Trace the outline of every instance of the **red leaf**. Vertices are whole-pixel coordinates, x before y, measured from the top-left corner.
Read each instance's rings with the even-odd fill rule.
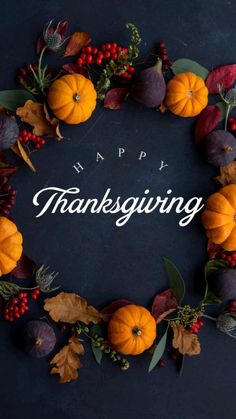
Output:
[[[214,259],[220,257],[221,254],[223,249],[222,248],[220,245],[212,243],[209,239],[207,243],[207,251],[209,258],[210,259]]]
[[[104,107],[110,109],[114,110],[121,109],[123,106],[124,102],[129,94],[129,88],[114,88],[110,90],[109,90],[106,95],[104,101]]]
[[[109,305],[102,309],[101,312],[103,316],[103,320],[106,322],[108,322],[113,313],[118,309],[129,304],[131,304],[133,303],[129,301],[124,299],[120,299],[114,301]]]
[[[74,63],[67,63],[63,65],[62,68],[64,71],[70,74],[75,74],[73,73],[81,74],[88,78],[88,74],[87,69]]]
[[[88,32],[76,32],[74,33],[73,33],[69,40],[67,44],[66,49],[64,56],[65,57],[73,56],[77,55],[82,48],[87,45],[91,42],[91,38]]]
[[[176,298],[175,298],[172,290],[168,289],[156,295],[153,302],[151,311],[153,316],[156,320],[157,324],[161,322],[167,315],[176,310],[176,309],[178,305]]]
[[[221,118],[221,111],[219,107],[215,105],[208,105],[200,114],[197,119],[195,125],[194,129],[194,133],[195,143],[197,144],[216,127],[219,122],[220,122]]]
[[[64,40],[66,33],[68,29],[68,21],[64,20],[66,21],[63,21],[59,22],[58,26],[57,31],[61,36],[63,40]]]
[[[219,91],[218,84],[223,85],[224,89],[228,89],[232,86],[236,79],[236,64],[231,64],[233,65],[229,65],[218,67],[212,70],[209,74],[206,80],[206,86],[208,87],[209,93],[216,94],[214,93],[219,93]]]
[[[17,278],[20,279],[30,279],[33,277],[35,269],[36,269],[36,263],[26,255],[22,255],[22,256],[18,262],[17,265],[11,273],[13,275]]]

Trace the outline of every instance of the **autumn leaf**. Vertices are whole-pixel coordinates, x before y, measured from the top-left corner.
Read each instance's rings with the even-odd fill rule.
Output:
[[[227,65],[218,67],[212,70],[209,74],[206,80],[206,86],[208,87],[209,93],[214,94],[220,93],[219,92],[219,85],[222,85],[225,90],[229,89],[232,86],[236,79],[236,64],[231,64],[233,65]]]
[[[16,267],[11,272],[12,275],[19,279],[32,279],[36,268],[36,263],[31,259],[27,256],[23,254],[20,259],[17,263]]]
[[[221,112],[220,108],[216,105],[209,105],[201,112],[196,121],[194,128],[194,133],[195,143],[197,144],[211,132],[217,125],[220,122],[221,118]]]
[[[128,97],[129,93],[129,88],[123,87],[119,88],[114,88],[108,91],[105,96],[104,101],[104,107],[113,110],[117,110],[122,108],[127,97]]]
[[[118,309],[127,305],[132,304],[133,304],[132,302],[124,299],[120,299],[112,302],[112,303],[105,307],[101,310],[102,316],[104,321],[107,322],[109,321],[113,313]]]
[[[24,161],[30,168],[33,172],[36,172],[36,170],[27,153],[21,144],[19,140],[17,140],[17,141],[11,148],[11,150],[21,158],[24,160]]]
[[[82,344],[78,338],[74,337],[69,339],[68,345],[64,346],[54,357],[50,363],[51,365],[55,365],[51,370],[51,374],[59,374],[60,378],[60,382],[61,384],[69,382],[76,379],[78,376],[78,370],[83,366],[80,361],[78,355],[84,355],[84,348]]]
[[[207,245],[207,254],[208,252],[209,259],[213,259],[220,258],[222,251],[222,247],[218,244],[214,244],[216,243],[211,242],[211,240],[208,240]]]
[[[175,311],[178,305],[176,298],[175,298],[172,290],[168,289],[156,295],[153,302],[151,311],[153,316],[156,320],[158,325],[164,318],[172,312]]]
[[[86,300],[78,295],[74,293],[68,293],[62,292],[54,297],[45,300],[44,308],[55,322],[61,321],[62,322],[74,324],[78,321],[80,321],[86,324],[92,323],[96,324],[100,322],[102,318],[102,316],[93,306],[89,306]]]
[[[79,64],[69,62],[63,65],[62,68],[66,73],[71,74],[81,74],[87,78],[89,78],[88,69],[82,66],[77,65]]]
[[[65,57],[73,56],[77,55],[82,48],[87,45],[91,42],[91,38],[88,32],[74,32],[70,38],[67,44],[66,49],[64,56]]]
[[[223,166],[220,167],[220,176],[215,177],[214,180],[218,182],[223,186],[230,184],[236,184],[236,161],[233,161],[227,165]]]
[[[179,350],[179,352],[183,355],[187,355],[191,356],[200,354],[201,350],[201,348],[200,343],[196,334],[192,332],[187,330],[181,325],[176,325],[178,326],[172,326],[174,336],[173,337],[172,344],[174,348]]]
[[[59,130],[59,123],[58,119],[50,117],[47,111],[46,106],[42,104],[37,102],[33,102],[31,99],[25,102],[23,107],[17,108],[16,113],[21,119],[22,122],[25,122],[34,127],[33,132],[36,136],[40,136],[45,135],[45,136],[54,137],[59,140],[63,138]]]

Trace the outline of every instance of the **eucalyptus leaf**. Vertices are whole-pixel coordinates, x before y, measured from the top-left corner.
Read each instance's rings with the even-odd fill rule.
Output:
[[[166,258],[164,258],[165,267],[167,272],[168,277],[170,286],[176,299],[179,305],[180,304],[181,304],[185,294],[185,283],[181,275],[177,269],[173,262]]]
[[[15,112],[17,108],[24,105],[26,101],[30,99],[31,100],[35,101],[35,99],[33,95],[29,92],[25,90],[19,90],[6,90],[0,91],[0,106],[1,106],[11,111]]]
[[[204,273],[206,285],[204,297],[203,302],[203,304],[208,305],[213,304],[217,304],[221,303],[221,300],[217,297],[215,295],[212,291],[209,290],[208,281],[208,277],[213,273],[219,270],[219,269],[223,269],[229,267],[229,265],[227,261],[220,259],[212,259],[207,262],[204,269]]]
[[[92,344],[91,343],[91,348],[95,359],[98,364],[101,365],[102,357],[103,357],[103,353],[100,349],[96,347]]]
[[[165,350],[166,346],[168,330],[168,326],[164,335],[163,335],[161,339],[156,346],[153,352],[151,360],[149,365],[148,372],[151,372],[158,363],[160,360]]]
[[[217,102],[216,105],[220,110],[221,112],[221,116],[220,121],[224,120],[226,117],[227,110],[227,106],[225,102],[223,101],[219,101],[221,102]]]
[[[175,75],[186,72],[192,72],[196,74],[202,78],[204,80],[206,79],[209,73],[209,71],[205,68],[193,60],[183,58],[177,60],[172,64],[171,69]]]

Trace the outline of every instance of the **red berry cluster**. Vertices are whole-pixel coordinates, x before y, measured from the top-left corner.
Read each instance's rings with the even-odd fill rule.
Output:
[[[82,48],[81,52],[77,59],[77,64],[82,67],[87,64],[94,64],[101,65],[112,59],[114,61],[127,59],[128,49],[120,46],[114,42],[112,43],[103,44],[97,48],[98,47],[89,46]],[[136,69],[132,66],[125,66],[124,69],[126,71],[119,76],[126,79],[131,79]]]
[[[231,300],[228,305],[227,310],[230,312],[234,312],[235,314],[236,310],[236,300]]]
[[[0,187],[0,213],[5,216],[7,216],[8,215],[10,210],[15,203],[16,201],[16,193],[17,193],[15,189],[11,187],[8,183],[8,179],[6,178],[4,178],[4,180]]]
[[[15,319],[19,319],[25,312],[29,310],[28,301],[28,293],[26,292],[21,292],[16,296],[11,298],[11,299],[6,306],[3,313],[4,319],[11,322],[15,320]],[[30,293],[31,298],[35,300],[37,299],[40,293],[40,290],[41,289],[37,288],[33,290]]]
[[[228,130],[233,132],[236,131],[236,119],[232,117],[231,116],[228,120]]]
[[[44,138],[39,136],[37,136],[31,132],[25,129],[21,131],[20,131],[18,139],[21,142],[26,144],[27,143],[31,141],[34,145],[35,149],[40,149],[45,143],[46,142]]]
[[[163,42],[161,42],[157,44],[157,54],[162,61],[162,67],[163,73],[165,73],[173,63],[172,60],[170,60],[169,56],[168,56],[166,44]]]
[[[197,334],[198,333],[200,328],[203,327],[204,323],[201,319],[196,319],[193,324],[194,325],[190,326],[190,330],[195,333]]]
[[[229,263],[231,267],[235,267],[236,263],[236,251],[230,252],[223,251],[220,256],[220,258],[225,260]]]

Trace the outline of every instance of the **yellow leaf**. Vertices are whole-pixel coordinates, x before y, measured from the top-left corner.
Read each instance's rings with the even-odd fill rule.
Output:
[[[236,182],[236,161],[233,161],[227,165],[223,166],[220,167],[220,176],[213,178],[217,181],[223,186],[230,184],[235,184]]]
[[[76,379],[78,376],[78,370],[83,366],[80,361],[78,355],[84,355],[84,348],[78,338],[72,337],[69,341],[68,345],[64,346],[54,357],[50,363],[52,365],[56,365],[51,369],[51,374],[59,374],[60,378],[60,382],[61,384],[69,382]]]
[[[33,164],[30,159],[25,150],[21,144],[19,140],[17,140],[17,141],[11,148],[11,150],[15,153],[21,158],[25,161],[26,164],[30,167],[33,172],[36,172],[36,170]]]
[[[59,321],[72,324],[76,323],[78,321],[88,324],[91,322],[95,324],[99,323],[102,319],[102,315],[92,306],[88,306],[87,301],[78,295],[74,293],[68,293],[62,292],[54,297],[45,299],[44,308],[49,314],[54,321],[57,322]]]
[[[78,54],[81,49],[89,43],[91,42],[91,38],[89,34],[86,32],[75,32],[70,38],[70,39],[68,42],[64,56],[65,57],[74,56]]]
[[[184,354],[191,356],[200,354],[201,350],[201,348],[200,343],[196,334],[190,331],[185,329],[182,325],[178,325],[176,326],[172,326],[173,331],[174,335],[173,337],[172,344],[175,349],[178,349],[181,354],[186,355]]]
[[[48,114],[46,106],[40,103],[31,100],[27,100],[23,107],[17,108],[16,113],[20,118],[22,122],[25,122],[34,127],[33,132],[36,136],[45,136],[54,137],[59,140],[63,138],[59,130],[59,123],[58,119],[54,118],[50,118],[49,114]]]

